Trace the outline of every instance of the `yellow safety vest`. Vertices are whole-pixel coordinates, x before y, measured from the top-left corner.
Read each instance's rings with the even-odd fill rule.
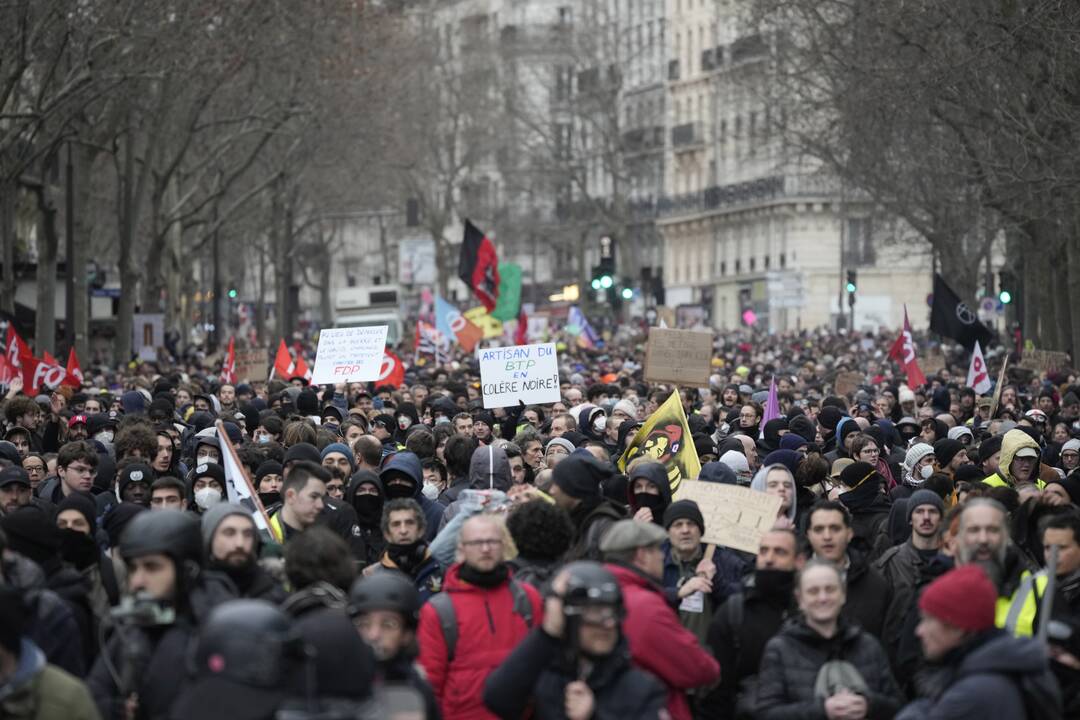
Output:
[[[1048,582],[1048,573],[1044,570],[1033,575],[1027,571],[1023,573],[1021,583],[1011,598],[999,598],[996,610],[996,627],[1006,630],[1010,635],[1018,637],[1033,637],[1035,628],[1035,622],[1038,611],[1038,605],[1045,593]]]
[[[284,540],[284,530],[280,518],[280,511],[272,515],[269,519],[269,526],[273,539],[279,544],[283,544]]]
[[[994,474],[983,479],[981,482],[992,487],[1011,487],[1011,485],[1003,479],[999,472]],[[1043,480],[1036,478],[1035,484],[1038,489],[1044,489],[1046,484]]]

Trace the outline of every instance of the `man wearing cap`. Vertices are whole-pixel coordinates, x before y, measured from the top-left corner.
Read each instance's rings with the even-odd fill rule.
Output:
[[[87,415],[83,414],[78,414],[72,416],[69,420],[67,426],[66,441],[68,442],[87,439],[88,435],[87,426]]]
[[[554,469],[557,465],[560,462],[575,450],[574,444],[562,437],[556,436],[549,440],[545,449],[544,462],[547,468]]]
[[[1030,718],[1028,701],[1036,701],[1051,711],[1039,717],[1061,716],[1061,698],[1057,683],[1050,670],[1045,649],[1034,639],[1013,638],[995,629],[995,603],[997,594],[994,586],[979,567],[968,565],[948,572],[927,586],[919,600],[921,619],[916,631],[926,659],[939,665],[938,676],[927,687],[933,688],[932,694],[910,704],[897,716],[897,720],[912,720],[928,718]],[[1029,687],[1034,697],[1028,697],[1021,683]]]
[[[586,452],[574,452],[560,462],[553,472],[550,493],[557,505],[569,513],[576,529],[574,542],[567,556],[566,560],[585,559],[595,560],[600,558],[599,546],[601,538],[611,525],[624,517],[623,510],[602,496],[603,483],[611,479],[614,473],[610,464],[600,462]]]
[[[882,643],[895,668],[900,639],[908,612],[913,604],[917,588],[926,566],[939,551],[942,544],[942,523],[944,515],[944,502],[938,494],[928,489],[918,489],[906,501],[906,516],[911,529],[910,537],[903,543],[890,548],[873,564],[888,584],[890,590],[882,637]]]
[[[355,461],[353,452],[343,443],[330,443],[323,448],[321,452],[321,464],[329,470],[335,467],[341,470],[345,477],[350,477],[355,471]]]
[[[230,578],[243,598],[264,599],[278,605],[286,599],[287,593],[258,563],[260,538],[251,512],[243,506],[235,503],[219,503],[204,513],[201,519],[201,529],[206,555],[208,569],[220,571]]]
[[[669,536],[663,545],[664,557],[663,585],[669,593],[679,599],[679,618],[684,627],[693,632],[703,647],[714,611],[731,593],[739,591],[742,578],[748,569],[746,563],[728,548],[707,545],[700,541],[706,529],[704,518],[696,502],[689,500],[681,500],[670,504],[663,516],[663,524]],[[712,547],[711,557],[705,557]]]
[[[117,481],[117,493],[121,502],[131,502],[149,507],[151,496],[151,486],[156,476],[152,468],[141,462],[124,461],[120,463]],[[224,473],[221,472],[222,486],[224,485]]]
[[[381,442],[383,447],[382,454],[384,458],[398,449],[397,445],[394,441],[394,433],[397,428],[397,423],[393,415],[384,413],[375,416],[372,420],[371,427],[371,434]]]
[[[689,690],[707,685],[719,679],[720,670],[718,663],[699,643],[695,635],[682,626],[675,612],[667,602],[666,594],[661,584],[664,571],[664,555],[662,546],[669,535],[658,525],[631,520],[620,520],[612,525],[599,543],[606,565],[618,582],[623,595],[626,611],[623,629],[629,643],[634,664],[658,677],[668,688],[668,710],[673,720],[689,720],[692,716],[686,694]]]
[[[29,476],[23,468],[14,465],[0,470],[0,514],[5,515],[22,506],[30,504],[34,498],[31,489]]]
[[[994,487],[1008,486],[1019,491],[1023,486],[1034,484],[1041,490],[1045,484],[1038,478],[1040,462],[1040,449],[1038,443],[1022,430],[1014,429],[1005,433],[1002,440],[998,471],[981,482]]]

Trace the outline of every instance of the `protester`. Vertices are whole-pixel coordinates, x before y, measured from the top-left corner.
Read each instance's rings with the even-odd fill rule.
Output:
[[[398,498],[385,503],[381,524],[386,549],[378,563],[369,566],[363,571],[366,576],[386,569],[399,572],[412,579],[422,603],[443,588],[443,574],[425,539],[426,521],[423,510],[413,498]]]

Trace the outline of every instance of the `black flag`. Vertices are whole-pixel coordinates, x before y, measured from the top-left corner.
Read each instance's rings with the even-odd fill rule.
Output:
[[[976,315],[946,283],[940,275],[935,274],[933,285],[933,299],[931,312],[930,329],[940,335],[954,339],[968,349],[972,349],[977,341],[985,348],[995,337],[994,333],[981,322]]]

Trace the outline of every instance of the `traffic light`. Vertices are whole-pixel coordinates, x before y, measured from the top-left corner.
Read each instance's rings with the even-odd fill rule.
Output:
[[[602,264],[593,266],[592,272],[591,287],[595,290],[608,290],[614,286],[614,278],[612,272]]]
[[[628,287],[623,287],[621,291],[621,295],[624,300],[632,300],[634,292],[632,288]]]
[[[234,288],[230,288],[232,289],[229,289],[227,294],[230,299],[235,299],[238,295],[238,291]]]
[[[1005,305],[1009,304],[1013,301],[1016,291],[1016,280],[1015,275],[1011,272],[1006,270],[1002,270],[998,272],[999,278],[999,289],[998,298],[1001,303]]]
[[[847,280],[845,288],[848,294],[848,302],[849,306],[854,306],[855,302],[855,295],[857,288],[857,274],[855,270],[847,270]]]

